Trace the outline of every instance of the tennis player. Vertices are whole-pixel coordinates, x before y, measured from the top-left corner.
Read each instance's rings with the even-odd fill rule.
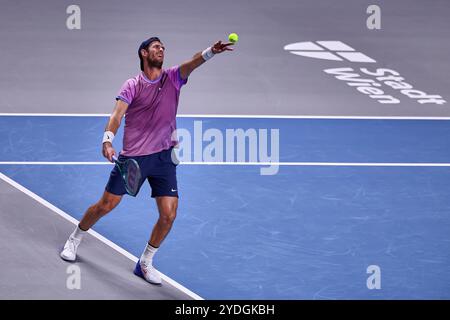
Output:
[[[146,178],[151,186],[152,193],[151,197],[155,198],[159,213],[159,218],[153,229],[149,240],[137,264],[134,272],[152,284],[161,285],[161,278],[159,272],[153,267],[153,257],[169,232],[176,217],[178,202],[178,189],[176,175],[176,161],[172,161],[172,151],[177,142],[172,139],[172,134],[176,129],[176,116],[181,86],[186,84],[190,73],[215,55],[227,51],[232,51],[231,43],[223,43],[219,41],[201,52],[196,53],[192,58],[178,66],[163,70],[165,47],[158,37],[151,37],[140,44],[138,51],[141,73],[125,82],[121,88],[116,98],[116,104],[107,124],[103,138],[103,156],[112,162],[112,158],[116,153],[112,144],[123,117],[125,116],[125,122],[123,142],[123,149],[118,155],[119,162],[131,157],[137,161],[140,167],[142,176],[139,188]],[[88,208],[80,222],[66,242],[64,248],[60,254],[61,258],[68,261],[75,261],[78,247],[86,231],[90,229],[99,219],[107,214],[117,206],[126,192],[124,182],[116,166],[112,170],[104,192],[100,200]]]

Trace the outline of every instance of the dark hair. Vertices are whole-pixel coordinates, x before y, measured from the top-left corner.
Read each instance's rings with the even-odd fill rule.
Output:
[[[140,49],[147,49],[150,44],[155,41],[161,42],[159,38],[157,37],[152,37],[146,40],[141,43],[138,50],[138,54],[140,61],[140,68],[143,72],[144,68],[144,66],[142,56],[140,51],[142,50]]]

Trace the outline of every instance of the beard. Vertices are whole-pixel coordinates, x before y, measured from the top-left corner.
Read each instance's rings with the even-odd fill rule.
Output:
[[[163,64],[163,61],[159,61],[155,59],[148,58],[147,60],[148,62],[149,67],[152,68],[156,68],[161,69]]]

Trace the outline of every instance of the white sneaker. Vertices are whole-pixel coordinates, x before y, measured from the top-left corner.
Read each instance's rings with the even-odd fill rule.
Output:
[[[162,283],[161,277],[158,271],[150,264],[148,265],[140,262],[140,260],[139,260],[136,265],[135,269],[134,270],[134,274],[145,279],[148,282],[155,285],[161,285]]]
[[[77,249],[79,245],[81,242],[81,240],[75,238],[70,236],[68,240],[67,240],[63,249],[60,254],[60,255],[63,260],[70,261],[75,261],[76,259],[76,255]]]

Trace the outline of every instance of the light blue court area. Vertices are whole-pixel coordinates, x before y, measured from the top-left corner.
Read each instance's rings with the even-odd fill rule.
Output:
[[[178,128],[193,129],[195,121],[202,121],[203,129],[279,129],[279,162],[320,162],[324,165],[306,166],[299,164],[280,167],[277,175],[260,175],[259,166],[227,165],[179,164],[178,171],[180,202],[178,216],[172,231],[157,256],[156,265],[165,274],[206,299],[450,299],[450,167],[438,165],[450,163],[450,121],[438,120],[253,119],[218,118],[178,118]],[[101,196],[112,166],[108,164],[57,164],[57,162],[101,162],[100,143],[106,117],[0,117],[0,171],[77,219]],[[126,197],[118,207],[94,227],[96,231],[138,257],[158,216],[147,184],[136,198]],[[367,289],[368,267],[375,265],[381,269],[381,289]],[[364,166],[327,164],[342,163],[369,163]],[[392,166],[377,166],[376,163],[398,163]],[[53,164],[26,164],[32,162],[53,162]],[[420,163],[427,166],[404,166]]]

